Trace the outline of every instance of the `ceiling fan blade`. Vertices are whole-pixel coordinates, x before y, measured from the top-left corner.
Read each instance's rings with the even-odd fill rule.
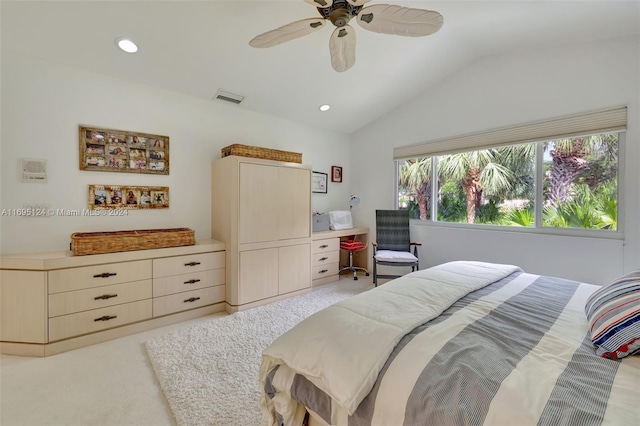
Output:
[[[339,72],[343,72],[351,68],[355,64],[356,34],[354,28],[348,25],[346,25],[335,29],[330,38],[330,50],[332,67]]]
[[[430,35],[438,31],[441,27],[443,23],[443,17],[438,12],[421,9],[408,8],[395,5],[384,5],[373,5],[365,8],[358,14],[357,19],[358,24],[363,28],[371,31],[380,33],[414,37]]]
[[[361,6],[369,2],[371,0],[347,0],[348,2],[349,3],[354,6]]]
[[[304,0],[305,2],[314,6],[315,7],[320,8],[329,7],[333,4],[333,0]]]
[[[299,20],[270,31],[266,32],[255,37],[249,42],[250,46],[258,48],[265,48],[274,46],[309,34],[318,30],[324,26],[325,22],[324,18],[311,18],[309,19]]]

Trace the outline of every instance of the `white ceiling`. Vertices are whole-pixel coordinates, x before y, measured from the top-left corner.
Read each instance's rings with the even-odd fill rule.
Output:
[[[349,134],[354,132],[458,70],[483,57],[539,48],[640,34],[640,1],[589,1],[401,1],[373,0],[370,4],[387,3],[439,11],[445,19],[441,31],[428,37],[410,38],[372,33],[351,22],[357,33],[357,59],[354,67],[341,74],[331,69],[328,43],[333,27],[330,22],[319,32],[267,49],[254,49],[247,42],[256,35],[296,20],[319,16],[315,8],[301,0],[273,1],[188,1],[184,0],[164,1],[1,1],[0,6],[2,48],[102,74],[171,90],[211,101],[220,88],[247,97],[239,107]],[[136,55],[122,53],[114,47],[114,38],[125,35],[136,41],[140,49]],[[330,112],[322,113],[317,109],[324,102],[332,105]]]

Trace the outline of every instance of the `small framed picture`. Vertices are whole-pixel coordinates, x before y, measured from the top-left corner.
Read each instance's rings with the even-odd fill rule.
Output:
[[[107,192],[104,188],[100,187],[99,188],[95,188],[93,192],[93,201],[90,200],[90,205],[97,206],[104,206],[107,202]]]
[[[81,129],[81,133],[82,135],[82,130],[84,130],[84,139],[89,142],[99,142],[104,143],[105,139],[105,133],[104,131],[100,131],[93,129]]]
[[[96,156],[88,156],[86,159],[86,164],[87,166],[100,167],[104,167],[105,165],[105,159],[104,157]]]
[[[107,204],[108,205],[115,207],[119,207],[122,203],[122,189],[118,187],[112,187],[107,191],[108,195]]]
[[[135,135],[129,137],[129,145],[136,148],[143,148],[143,150],[146,146],[146,138]]]
[[[164,159],[164,152],[162,151],[155,150],[151,150],[149,154],[149,157],[152,159],[157,159],[155,160]]]
[[[119,144],[125,144],[126,142],[126,136],[123,134],[110,134],[109,137],[109,143],[114,144],[112,143]]]
[[[312,171],[312,183],[311,185],[313,193],[327,193],[328,174],[326,173]]]
[[[137,206],[139,203],[140,195],[141,191],[136,188],[127,188],[125,194],[123,202],[128,206]]]
[[[340,166],[332,166],[331,169],[331,182],[336,182],[341,183],[342,181],[342,167]]]
[[[160,207],[168,206],[168,198],[165,190],[155,190],[155,191],[151,191],[151,204],[155,206],[162,206]]]
[[[150,139],[150,148],[157,149],[164,149],[164,140],[160,139]]]
[[[152,170],[164,170],[164,161],[150,161],[149,165],[148,167]]]

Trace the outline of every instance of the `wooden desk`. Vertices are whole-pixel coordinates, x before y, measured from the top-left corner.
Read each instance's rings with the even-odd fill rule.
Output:
[[[368,237],[369,229],[364,227],[358,227],[350,229],[320,232],[316,232],[312,233],[312,285],[315,286],[336,281],[340,278],[338,272],[341,266],[348,266],[348,253],[340,249],[340,240],[345,240],[354,237],[365,244],[365,249],[354,253],[354,265],[367,268],[369,256]]]

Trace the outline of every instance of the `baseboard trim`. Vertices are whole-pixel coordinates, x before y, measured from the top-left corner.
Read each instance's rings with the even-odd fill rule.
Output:
[[[311,291],[311,287],[309,287],[301,290],[295,291],[261,300],[245,304],[239,305],[231,305],[225,301],[225,305],[227,313],[233,313],[272,303],[278,301],[297,296],[305,294]]]

